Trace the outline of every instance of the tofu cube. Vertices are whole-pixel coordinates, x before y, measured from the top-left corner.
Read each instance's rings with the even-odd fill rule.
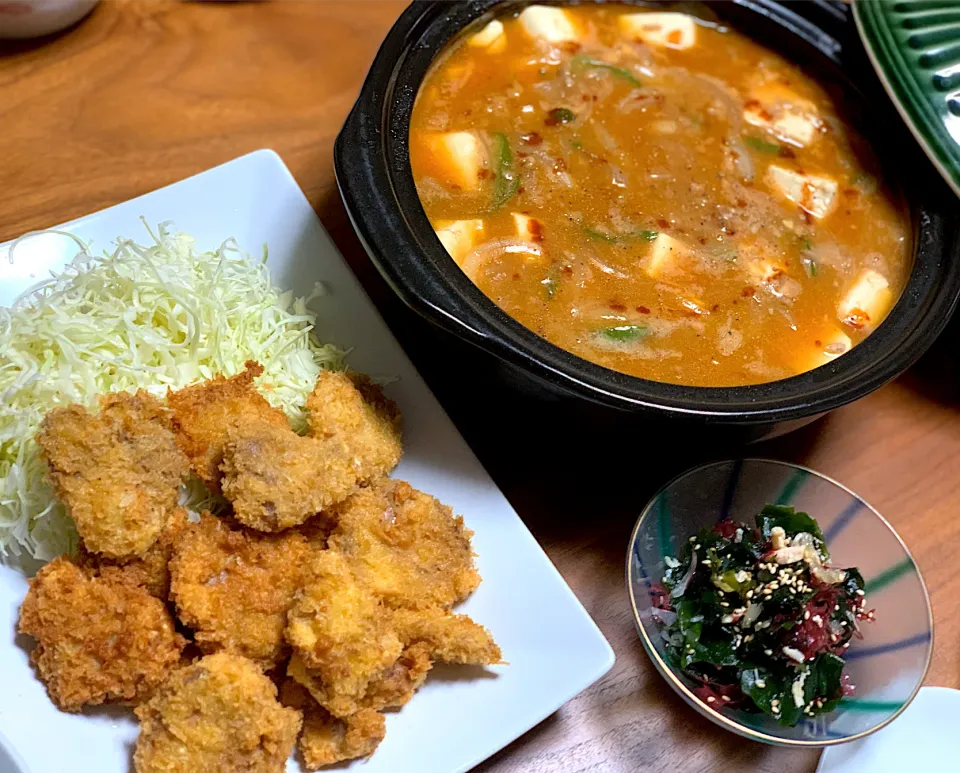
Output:
[[[460,264],[473,248],[482,233],[484,224],[480,219],[467,220],[438,221],[435,225],[437,236],[456,263]]]
[[[758,284],[770,283],[785,273],[784,267],[765,259],[749,261],[746,266],[747,271],[753,281]]]
[[[441,182],[465,190],[474,190],[479,186],[480,174],[486,160],[486,148],[474,132],[450,132],[430,136],[427,141],[427,145],[432,155],[438,170],[442,172]]]
[[[653,241],[646,269],[647,274],[654,278],[660,278],[667,275],[679,273],[683,270],[681,264],[685,259],[695,258],[695,255],[688,246],[661,231]]]
[[[504,50],[507,42],[503,24],[498,19],[490,22],[479,32],[472,35],[468,40],[468,45],[472,47],[485,49],[491,53],[498,53]]]
[[[578,40],[579,33],[566,12],[562,9],[550,6],[531,5],[521,12],[518,19],[523,28],[531,37],[540,38],[551,43],[558,43]]]
[[[875,327],[882,319],[892,305],[893,295],[886,277],[872,269],[864,269],[858,275],[855,281],[845,294],[838,304],[838,318],[845,324],[856,329],[869,329]]]
[[[801,98],[788,88],[776,82],[769,82],[756,87],[750,90],[743,112],[744,119],[750,124],[771,132],[781,140],[800,147],[804,147],[812,143],[819,135],[818,131],[820,120],[818,112],[813,104]]]
[[[806,350],[798,365],[798,372],[805,372],[825,364],[848,352],[852,347],[852,342],[849,336],[841,330],[832,328],[816,338],[814,351]]]
[[[635,40],[639,40],[650,45],[678,50],[688,49],[696,45],[697,25],[693,18],[686,14],[674,12],[664,12],[660,13],[641,13],[620,15],[619,22],[621,32]]]
[[[774,190],[816,218],[822,219],[832,212],[837,204],[838,185],[834,178],[798,172],[773,164],[767,170],[766,181]]]
[[[535,242],[539,242],[543,239],[541,222],[535,218],[519,213],[512,213],[512,217],[515,225],[516,235],[518,239]]]

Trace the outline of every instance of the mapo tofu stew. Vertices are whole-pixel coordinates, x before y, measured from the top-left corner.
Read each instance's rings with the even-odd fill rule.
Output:
[[[418,96],[411,122],[410,152],[413,175],[425,210],[442,243],[469,278],[507,313],[549,341],[594,363],[647,379],[697,386],[737,386],[782,379],[815,368],[848,351],[876,329],[899,296],[911,268],[911,231],[906,213],[882,181],[866,143],[838,116],[839,104],[796,66],[735,30],[685,14],[614,4],[530,7],[468,32],[448,47],[428,73]]]

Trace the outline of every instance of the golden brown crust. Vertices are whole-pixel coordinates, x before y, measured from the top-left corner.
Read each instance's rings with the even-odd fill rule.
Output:
[[[393,612],[393,624],[402,641],[407,645],[423,644],[427,647],[430,657],[443,662],[470,665],[491,665],[502,663],[502,654],[488,630],[465,615],[456,615],[439,608],[427,609],[400,609]]]
[[[100,413],[94,414],[77,404],[51,410],[43,420],[37,441],[50,468],[50,476],[58,496],[67,506],[87,549],[111,558],[122,558],[142,555],[156,540],[177,504],[179,484],[188,471],[188,462],[176,444],[167,412],[159,401],[142,390],[135,394],[119,393],[100,396]]]
[[[151,699],[136,709],[141,726],[134,759],[136,773],[222,773],[226,771],[243,771],[247,773],[279,773],[283,771],[301,727],[301,717],[299,711],[283,707],[277,699],[277,688],[252,661],[232,653],[217,653],[174,672]]]
[[[366,586],[358,582],[344,558],[331,550],[315,555],[310,568],[310,579],[289,611],[286,636],[295,651],[288,672],[302,683],[309,682],[313,696],[336,717],[348,716],[363,707],[362,700],[370,681],[392,665],[400,655],[403,646],[390,625],[389,612]]]
[[[91,575],[64,558],[57,558],[42,568],[32,582],[20,611],[19,631],[37,639],[38,643],[31,656],[53,702],[64,711],[77,711],[83,706],[112,701],[137,701],[148,695],[177,663],[186,641],[174,630],[174,622],[165,605],[141,588]]]
[[[267,665],[278,663],[285,655],[286,647],[283,636],[287,612],[302,581],[303,569],[316,545],[300,533],[292,531],[277,535],[268,535],[232,528],[223,520],[204,512],[199,524],[190,524],[176,540],[171,565],[171,599],[175,602],[180,620],[195,630],[195,640],[207,653],[226,648]]]
[[[355,490],[358,480],[352,464],[335,446],[309,437],[301,437],[288,428],[278,428],[266,422],[249,420],[230,427],[221,466],[224,476],[222,482],[223,493],[231,501],[235,518],[244,525],[265,532],[276,532],[300,525],[318,513],[342,500]]]
[[[100,576],[116,582],[142,587],[155,597],[164,601],[169,600],[170,582],[169,562],[172,556],[174,542],[178,536],[188,525],[187,511],[179,506],[174,511],[167,525],[160,534],[156,542],[139,557],[123,559],[111,559],[89,552],[81,545],[76,563],[80,566],[94,571]]]
[[[309,435],[342,446],[344,456],[354,461],[354,470],[359,481],[366,482],[386,475],[398,464],[402,454],[401,415],[395,403],[384,396],[381,388],[372,383],[366,375],[322,371],[306,403]]]
[[[281,689],[281,703],[303,712],[303,726],[298,745],[308,770],[316,770],[327,765],[371,755],[385,736],[385,723],[383,715],[373,709],[364,709],[344,719],[335,718],[318,704],[301,685],[292,679],[287,679]]]
[[[297,526],[314,515],[342,501],[360,486],[390,471],[398,463],[401,453],[399,415],[394,404],[385,398],[379,389],[360,376],[353,380],[343,374],[323,371],[306,403],[311,437],[299,437],[287,427],[281,427],[251,414],[234,420],[226,427],[226,439],[222,446],[222,490],[233,506],[235,518],[245,525],[263,531],[273,532]]]
[[[220,490],[220,466],[229,428],[244,420],[255,418],[281,429],[289,429],[289,423],[282,411],[271,406],[254,387],[252,382],[264,372],[261,364],[249,360],[245,365],[245,370],[229,378],[218,375],[211,379],[168,394],[167,401],[173,412],[173,425],[178,445],[188,458],[195,474],[216,492]]]
[[[384,480],[368,488],[359,491],[337,507],[332,515],[338,522],[329,540],[329,545],[349,558],[358,576],[374,590],[389,606],[419,608],[438,606],[447,608],[469,596],[481,580],[475,568],[470,540],[472,532],[466,528],[461,517],[453,515],[452,510],[434,498],[415,489],[404,481]]]

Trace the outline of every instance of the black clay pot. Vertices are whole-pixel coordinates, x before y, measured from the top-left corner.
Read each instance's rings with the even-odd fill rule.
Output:
[[[915,238],[914,266],[908,285],[885,321],[862,343],[832,363],[789,379],[754,386],[709,388],[672,385],[628,376],[593,364],[555,346],[507,316],[466,277],[439,243],[419,202],[409,162],[409,122],[415,96],[433,58],[461,29],[485,17],[528,3],[475,0],[471,2],[413,2],[390,30],[335,145],[335,169],[342,196],[355,228],[373,262],[405,303],[440,328],[489,354],[525,391],[565,403],[572,417],[581,413],[589,423],[619,427],[636,419],[739,444],[784,433],[874,391],[912,365],[946,326],[960,293],[960,205],[915,144],[870,70],[845,6],[824,0],[790,3],[762,0],[704,3],[729,24],[797,62],[822,83],[842,90],[844,103],[870,119],[860,128],[874,145],[890,179],[902,188],[912,215]],[[476,351],[479,367],[492,360]]]

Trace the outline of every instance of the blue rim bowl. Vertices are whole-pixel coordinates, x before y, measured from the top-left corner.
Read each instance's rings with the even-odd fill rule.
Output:
[[[689,470],[664,486],[645,507],[632,534],[627,560],[627,584],[640,638],[656,669],[690,706],[717,724],[744,737],[774,745],[798,747],[822,747],[848,742],[867,736],[891,722],[909,705],[921,686],[932,656],[933,622],[928,592],[912,555],[888,522],[871,506],[848,488],[812,470],[784,462],[760,459],[744,459],[711,463]],[[725,707],[716,709],[698,699],[692,690],[697,685],[669,662],[659,622],[651,615],[653,587],[660,582],[665,570],[664,557],[677,555],[684,540],[728,517],[752,524],[755,516],[765,504],[788,505],[811,514],[820,524],[836,567],[859,567],[866,581],[867,607],[876,609],[876,621],[862,626],[862,639],[855,638],[847,651],[845,672],[857,688],[853,696],[843,699],[835,711],[785,728],[766,715]]]

